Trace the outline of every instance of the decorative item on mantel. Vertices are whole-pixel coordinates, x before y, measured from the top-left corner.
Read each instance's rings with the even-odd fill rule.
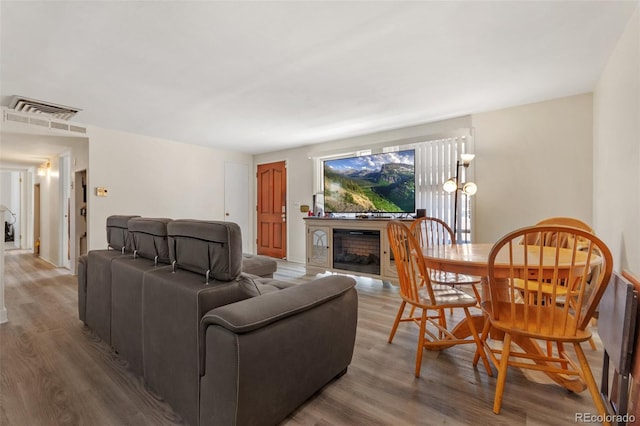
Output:
[[[460,166],[467,168],[476,155],[465,153],[461,154],[460,158],[456,163],[456,173],[454,177],[447,180],[443,185],[444,190],[449,193],[454,193],[454,216],[452,229],[453,229],[456,242],[459,242],[459,232],[457,220],[458,206],[458,190],[468,196],[473,196],[477,191],[477,185],[473,182],[468,182],[464,183],[460,182]]]
[[[314,193],[312,204],[313,202],[312,210],[313,214],[309,216],[316,216],[320,217],[324,216],[324,194],[323,192],[319,192],[315,194]]]

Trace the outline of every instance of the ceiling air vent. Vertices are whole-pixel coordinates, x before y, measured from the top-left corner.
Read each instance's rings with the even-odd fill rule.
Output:
[[[30,119],[29,117],[29,124],[36,125],[43,127],[49,127],[49,120],[45,120],[31,117]]]
[[[28,124],[29,122],[29,117],[23,116],[20,115],[7,113],[6,115],[6,119],[7,121],[11,121]]]
[[[85,134],[87,133],[87,129],[81,126],[68,123],[58,122],[52,120],[44,116],[34,116],[29,114],[23,115],[20,113],[9,112],[9,110],[3,110],[3,117],[4,121],[11,121],[19,123],[51,129],[70,132]]]
[[[50,123],[51,127],[52,128],[62,130],[69,130],[69,125],[65,123],[60,123],[51,121],[53,122]]]
[[[14,96],[8,108],[14,109],[16,111],[30,113],[45,114],[53,118],[68,120],[81,110],[81,109],[46,102],[19,96]]]

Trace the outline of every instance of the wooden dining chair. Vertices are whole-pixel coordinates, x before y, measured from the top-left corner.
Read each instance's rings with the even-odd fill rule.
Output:
[[[423,217],[417,219],[412,223],[410,229],[422,248],[441,245],[451,245],[456,244],[453,232],[446,222],[440,219],[433,217]],[[453,273],[435,269],[428,268],[429,276],[432,283],[454,286],[459,285],[471,285],[478,302],[482,299],[476,285],[481,283],[481,277],[469,275]]]
[[[586,243],[582,240],[573,240],[571,236],[567,234],[552,234],[541,235],[540,238],[545,246],[553,246],[557,244],[563,248],[571,248],[577,244],[579,249]],[[594,230],[586,223],[576,218],[570,217],[551,217],[540,221],[535,225],[555,225],[568,226],[584,230],[593,234],[595,234]],[[593,351],[597,349],[593,338],[589,338],[589,343]],[[548,352],[551,353],[552,349],[552,345],[548,341]],[[536,243],[536,241],[529,240],[529,243]],[[561,287],[559,290],[564,291]],[[543,291],[546,289],[543,286]]]
[[[586,223],[576,218],[568,217],[551,217],[540,221],[535,225],[555,225],[572,227],[584,230],[593,234],[595,234],[594,230]],[[582,239],[576,242],[571,239],[569,235],[561,234],[556,237],[560,239],[559,243],[561,247],[571,247],[575,244],[581,244]],[[544,245],[555,245],[555,243],[553,235],[545,235],[541,237],[544,241]],[[529,241],[529,243],[535,243],[535,241]]]
[[[606,410],[590,368],[581,346],[591,335],[588,325],[609,282],[612,270],[612,258],[610,250],[598,237],[587,231],[565,226],[542,225],[523,228],[507,234],[493,246],[488,259],[488,271],[489,301],[483,301],[482,306],[490,318],[482,334],[484,341],[491,327],[505,333],[502,350],[487,348],[487,352],[498,369],[498,374],[493,409],[496,414],[500,412],[507,374],[508,366],[513,366],[561,374],[565,377],[578,377],[584,381],[600,414],[605,416]],[[578,359],[577,364],[563,348],[557,355],[551,356],[537,346],[536,340],[572,344]],[[558,244],[560,233],[566,233],[568,238],[585,241],[582,247],[563,248]],[[556,246],[544,246],[545,235],[555,237]],[[529,347],[527,353],[513,349],[512,341],[521,347]],[[595,267],[601,271],[588,282],[588,277]],[[551,290],[543,293],[543,285]],[[561,296],[564,303],[556,303]],[[522,358],[535,362],[521,362]],[[527,241],[537,241],[531,244]]]
[[[413,322],[419,326],[419,333],[415,371],[415,376],[420,377],[423,349],[439,350],[460,344],[475,344],[478,356],[482,358],[488,374],[492,375],[487,356],[483,348],[476,323],[478,316],[472,317],[469,309],[476,306],[477,302],[475,298],[460,290],[447,285],[436,285],[431,283],[426,268],[420,245],[408,227],[399,221],[392,220],[388,223],[387,228],[388,237],[395,260],[400,286],[400,294],[402,301],[397,313],[388,341],[392,342],[400,322]],[[468,333],[459,333],[472,338],[459,337],[442,322],[443,313],[446,308],[460,309],[464,311],[465,319],[465,327],[468,327]],[[407,304],[417,309],[418,313],[414,317],[414,310],[405,318],[404,313]]]

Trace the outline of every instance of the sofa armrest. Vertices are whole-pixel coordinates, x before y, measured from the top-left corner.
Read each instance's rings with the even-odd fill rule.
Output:
[[[201,322],[203,328],[213,325],[219,325],[237,334],[247,333],[285,318],[299,313],[338,297],[351,289],[355,286],[355,280],[342,276],[329,276],[310,282],[279,291],[244,300],[244,301],[216,308],[204,315]]]
[[[209,311],[203,318],[201,324],[205,333],[205,356],[200,381],[200,425],[228,424],[233,425],[270,425],[278,423],[333,379],[344,372],[352,360],[357,324],[357,296],[354,279],[337,275],[319,279],[311,282],[227,305]]]

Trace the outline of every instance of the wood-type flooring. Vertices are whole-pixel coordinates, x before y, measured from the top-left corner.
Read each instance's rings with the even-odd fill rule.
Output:
[[[537,373],[526,373],[510,367],[501,414],[496,416],[492,411],[496,377],[488,377],[481,365],[472,367],[474,345],[462,345],[439,352],[425,351],[421,379],[413,377],[418,329],[414,324],[401,324],[392,345],[387,343],[388,334],[400,301],[397,287],[382,284],[379,280],[358,277],[359,313],[355,353],[347,374],[332,382],[289,416],[282,424],[292,426],[305,425],[554,425],[575,424],[576,413],[597,413],[587,390],[578,394],[569,392]],[[160,398],[149,391],[142,380],[128,371],[127,364],[77,318],[77,278],[64,269],[56,268],[25,251],[10,251],[5,256],[5,301],[10,321],[0,326],[0,426],[71,425],[183,425],[181,418]],[[281,261],[275,278],[301,283],[315,278],[305,275],[304,265]],[[599,384],[603,350],[595,332],[596,351],[584,346],[596,379]]]

